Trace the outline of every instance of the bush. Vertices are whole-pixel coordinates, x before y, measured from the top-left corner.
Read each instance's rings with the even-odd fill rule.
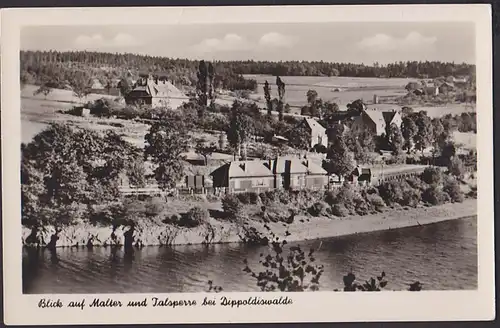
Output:
[[[422,172],[421,176],[421,180],[430,185],[439,185],[442,181],[442,172],[439,168],[435,167],[428,167]]]
[[[245,193],[240,193],[236,195],[237,199],[243,204],[257,204],[259,201],[259,196],[257,193],[253,192],[243,192]]]
[[[349,211],[346,209],[344,205],[338,204],[334,204],[331,209],[332,209],[332,214],[338,217],[344,217],[348,215],[349,215]]]
[[[155,198],[151,198],[149,201],[148,200],[144,206],[145,208],[145,212],[144,210],[145,215],[149,217],[153,217],[157,216],[164,210],[165,206],[164,200],[160,198],[156,197]]]
[[[221,201],[224,212],[228,215],[232,217],[236,217],[237,215],[241,210],[242,206],[239,200],[235,195],[229,194],[225,196],[224,196]]]
[[[354,188],[351,184],[350,184],[345,183],[340,189],[337,195],[336,200],[337,203],[343,205],[346,209],[350,210],[354,208],[354,199],[358,197]]]
[[[453,156],[450,160],[450,162],[448,166],[448,169],[449,173],[458,178],[461,179],[464,177],[465,168],[463,163],[461,159],[457,156]]]
[[[315,202],[310,208],[309,206],[308,212],[312,215],[314,216],[327,215],[326,209],[327,211],[328,206],[329,205],[324,202]]]
[[[134,119],[140,116],[140,114],[139,110],[135,107],[131,106],[128,106],[124,108],[123,109],[114,111],[113,115],[114,114],[118,118],[129,120]]]
[[[182,216],[181,217],[178,224],[179,226],[188,227],[196,227],[203,223],[204,223],[208,222],[209,216],[209,212],[205,209],[197,206],[192,208],[184,215]]]
[[[447,193],[449,196],[452,202],[463,202],[464,198],[464,195],[458,183],[455,179],[450,178],[445,181],[445,183],[443,189],[443,191]]]
[[[86,104],[86,107],[90,109],[90,113],[93,115],[100,117],[108,117],[113,116],[115,112],[119,110],[120,106],[118,103],[112,101],[112,100],[106,98],[102,98],[94,101],[95,102],[90,102]]]
[[[405,188],[403,188],[403,197],[399,204],[404,206],[408,206],[415,207],[419,204],[422,199],[422,195],[420,190],[412,188],[409,184],[406,183]]]
[[[395,203],[399,203],[402,201],[403,197],[403,190],[399,181],[390,181],[384,183],[379,186],[379,193],[383,200],[388,204]]]
[[[334,205],[336,202],[337,196],[339,191],[336,189],[332,189],[334,190],[329,190],[325,192],[325,194],[324,198],[325,202],[329,204],[330,205]]]
[[[381,211],[385,206],[386,205],[383,199],[377,194],[368,194],[366,197],[367,201],[378,211]]]
[[[427,203],[434,205],[438,205],[443,204],[450,200],[448,194],[439,189],[434,186],[427,189],[426,189],[422,195],[422,200]]]

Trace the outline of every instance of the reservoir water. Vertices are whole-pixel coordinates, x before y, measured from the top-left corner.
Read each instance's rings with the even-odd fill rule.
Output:
[[[233,244],[204,246],[147,247],[125,253],[122,248],[62,248],[55,251],[23,249],[23,292],[32,294],[53,293],[136,293],[204,292],[210,279],[226,291],[259,291],[254,280],[243,271],[243,260],[247,258],[252,269],[259,269],[259,255],[268,253],[268,247]],[[408,284],[418,280],[422,283],[425,290],[477,289],[477,234],[476,217],[472,217],[409,228],[332,238],[297,243],[307,251],[312,247],[317,249],[316,256],[317,262],[323,264],[325,269],[320,281],[320,290],[327,291],[342,287],[342,277],[351,270],[361,281],[385,271],[389,282],[386,288],[393,290],[405,290]]]

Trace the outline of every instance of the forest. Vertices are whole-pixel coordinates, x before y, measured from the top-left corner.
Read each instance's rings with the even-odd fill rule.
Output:
[[[176,85],[195,86],[197,79],[198,61],[185,59],[175,59],[163,57],[131,54],[106,53],[82,51],[70,52],[44,51],[21,51],[20,55],[21,69],[21,77],[24,83],[41,84],[48,80],[65,80],[76,71],[86,71],[93,77],[106,83],[106,79],[117,79],[129,76],[134,77],[142,73],[153,73],[165,75]],[[347,63],[340,63],[293,61],[274,62],[248,60],[250,61],[217,61],[213,63],[216,73],[215,82],[218,87],[233,90],[253,90],[258,86],[255,80],[242,78],[243,74],[266,74],[278,76],[338,76],[361,77],[387,77],[435,78],[445,76],[469,76],[474,75],[475,65],[429,61],[421,62],[414,61],[400,62],[384,65],[375,64],[370,65]]]

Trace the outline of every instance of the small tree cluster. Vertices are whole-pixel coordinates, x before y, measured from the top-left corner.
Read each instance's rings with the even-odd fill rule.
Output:
[[[315,264],[314,249],[311,249],[307,254],[302,250],[300,246],[291,246],[288,254],[284,254],[284,248],[287,243],[286,240],[281,240],[270,230],[270,245],[271,251],[268,255],[261,254],[259,263],[262,265],[262,271],[255,271],[249,267],[247,260],[244,260],[245,268],[242,270],[247,273],[256,280],[257,286],[264,292],[272,291],[291,292],[314,291],[319,290],[319,281],[324,269],[323,265]]]

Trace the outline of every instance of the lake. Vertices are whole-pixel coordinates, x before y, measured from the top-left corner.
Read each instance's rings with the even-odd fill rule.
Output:
[[[208,279],[223,287],[225,291],[259,291],[253,279],[242,271],[245,258],[253,269],[258,269],[259,254],[268,252],[268,247],[234,244],[204,246],[146,247],[126,254],[122,248],[61,248],[56,251],[23,249],[23,292],[31,294],[56,293],[144,293],[205,292]],[[366,279],[385,271],[389,282],[386,288],[394,290],[405,290],[408,284],[417,280],[421,282],[425,290],[477,289],[477,232],[476,217],[472,217],[421,226],[381,232],[353,235],[299,243],[306,251],[313,247],[318,249],[316,254],[317,262],[324,265],[325,270],[320,282],[320,290],[327,291],[342,287],[342,277],[351,270],[359,279]]]

